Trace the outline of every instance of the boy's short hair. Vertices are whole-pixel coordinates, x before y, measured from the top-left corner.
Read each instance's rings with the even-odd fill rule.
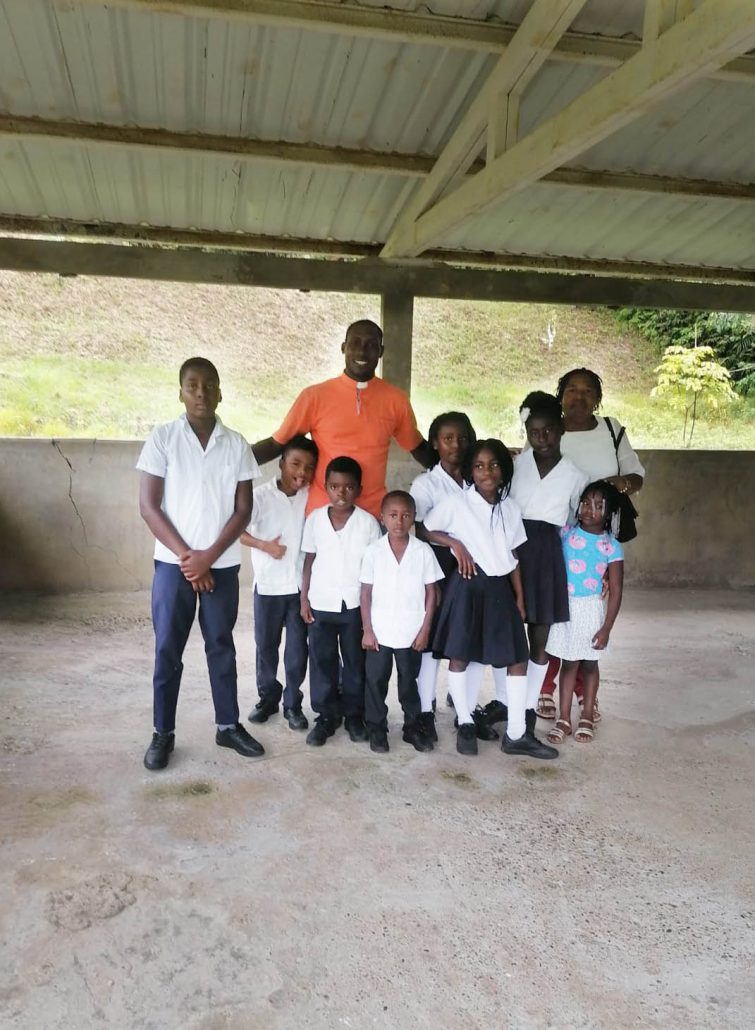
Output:
[[[393,501],[402,501],[416,513],[416,504],[414,499],[409,492],[402,490],[393,490],[386,493],[381,502],[381,512],[385,510],[388,505]]]
[[[285,457],[290,450],[300,450],[311,454],[317,462],[319,455],[319,450],[315,442],[311,439],[302,434],[296,434],[285,443],[281,453],[281,457]]]
[[[215,375],[218,384],[220,381],[219,374],[215,365],[210,360],[203,357],[195,356],[184,361],[179,370],[179,385],[182,385],[186,372],[191,368],[201,368],[206,370]]]
[[[348,325],[345,336],[345,340],[348,336],[352,329],[366,330],[374,334],[382,345],[383,339],[383,331],[375,322],[369,319],[360,319]]]
[[[326,468],[324,480],[327,483],[329,476],[333,473],[347,474],[353,476],[358,486],[362,485],[362,469],[359,463],[354,459],[348,456],[338,456],[330,461]]]

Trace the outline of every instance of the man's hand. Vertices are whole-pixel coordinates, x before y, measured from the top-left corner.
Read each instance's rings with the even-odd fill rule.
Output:
[[[309,602],[307,599],[302,598],[300,604],[300,612],[302,620],[308,625],[314,623],[315,619]]]
[[[379,651],[379,643],[373,630],[365,630],[363,633],[362,642],[362,646],[364,650]]]
[[[205,575],[195,580],[191,581],[191,584],[195,593],[210,592],[214,592],[214,578],[210,570]]]
[[[427,649],[429,641],[429,630],[421,629],[412,643],[411,648],[416,651],[421,652],[425,651]]]

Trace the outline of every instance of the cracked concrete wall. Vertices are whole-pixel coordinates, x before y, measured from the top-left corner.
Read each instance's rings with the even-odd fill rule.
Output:
[[[141,446],[141,442],[31,439],[0,439],[0,529],[4,559],[0,565],[0,586],[7,590],[34,590],[47,592],[131,590],[146,588],[151,583],[153,539],[138,514],[138,474],[134,468]],[[647,470],[646,486],[636,501],[641,514],[638,539],[627,546],[627,580],[648,585],[693,585],[742,588],[755,586],[755,546],[751,529],[755,500],[755,452],[645,451],[640,453]],[[392,486],[407,487],[419,467],[396,447],[390,456],[389,481]],[[246,582],[250,582],[249,557],[244,548],[242,571]],[[268,478],[276,468],[273,462],[263,470]]]

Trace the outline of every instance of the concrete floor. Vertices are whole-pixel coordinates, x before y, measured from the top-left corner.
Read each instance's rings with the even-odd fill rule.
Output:
[[[521,1028],[752,1027],[754,1020],[753,775],[753,594],[631,590],[602,670],[603,720],[593,745],[566,744],[558,761],[549,763],[505,757],[495,744],[483,744],[476,760],[455,754],[450,710],[441,708],[439,747],[430,756],[402,744],[394,705],[391,754],[377,756],[340,733],[321,750],[311,749],[276,716],[256,733],[268,750],[263,760],[246,760],[216,746],[198,629],[187,650],[177,749],[167,772],[148,775],[141,762],[150,732],[151,631],[146,594],[2,599],[0,635],[2,690],[2,858],[0,872],[0,1023],[5,1028],[187,1028],[201,1030],[256,1028]],[[247,590],[238,634],[243,712],[253,703],[251,615]]]

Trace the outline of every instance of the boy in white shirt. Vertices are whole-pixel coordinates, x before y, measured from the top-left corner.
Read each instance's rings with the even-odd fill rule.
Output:
[[[423,650],[427,647],[432,620],[437,601],[436,583],[445,576],[430,546],[409,534],[416,517],[416,506],[411,494],[401,490],[386,493],[381,505],[381,520],[387,534],[368,547],[363,558],[361,572],[361,606],[366,670],[365,711],[371,751],[388,752],[386,698],[394,660],[396,664],[399,700],[404,714],[403,739],[421,752],[433,750],[433,740],[424,734],[419,724],[421,709],[417,681]]]
[[[252,519],[248,529],[241,536],[241,543],[250,547],[254,574],[254,627],[256,658],[256,678],[259,700],[249,717],[251,723],[263,723],[278,711],[282,696],[285,716],[291,729],[307,730],[308,722],[301,709],[303,695],[300,689],[305,677],[308,657],[307,628],[300,615],[300,595],[303,561],[301,546],[307,501],[317,462],[318,450],[314,442],[303,435],[297,435],[285,444],[279,463],[280,475],[255,491]],[[281,638],[284,627],[286,634],[284,653],[285,691],[277,678]]]
[[[323,746],[345,716],[345,727],[352,741],[367,741],[364,719],[364,657],[360,608],[360,568],[366,547],[380,536],[379,524],[373,516],[354,505],[361,492],[362,469],[353,458],[342,456],[333,459],[325,470],[325,487],[330,503],[312,512],[306,520],[302,544],[305,555],[301,596],[301,614],[309,629],[310,671],[310,701],[318,719],[306,739],[310,746]],[[339,649],[343,665],[342,683],[339,691]]]
[[[236,653],[232,633],[238,613],[240,550],[239,538],[252,512],[252,481],[260,472],[246,439],[225,427],[214,412],[222,398],[217,370],[209,360],[196,356],[184,362],[179,372],[179,398],[187,410],[180,418],[153,430],[143,447],[136,467],[140,470],[140,512],[155,537],[152,614],[156,645],[153,683],[154,734],[143,761],[148,770],[164,769],[174,748],[175,716],[183,666],[182,657],[199,601],[200,625],[204,639],[215,713],[217,745],[230,748],[247,757],[263,755],[264,749],[238,721]]]

